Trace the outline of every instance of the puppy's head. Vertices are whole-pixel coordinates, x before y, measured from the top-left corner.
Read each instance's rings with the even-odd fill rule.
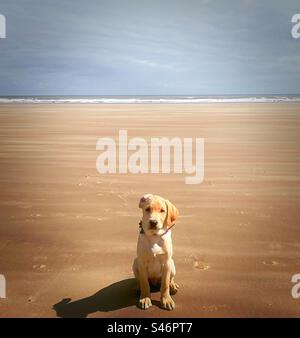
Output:
[[[169,227],[173,225],[179,214],[177,208],[169,201],[157,195],[147,194],[140,199],[139,206],[143,210],[142,225],[143,229],[147,235],[162,235]]]

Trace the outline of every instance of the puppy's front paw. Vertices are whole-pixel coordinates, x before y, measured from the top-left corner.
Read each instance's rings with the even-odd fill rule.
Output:
[[[177,283],[173,282],[171,282],[170,285],[170,294],[173,295],[177,293],[179,289],[179,285]]]
[[[148,297],[143,298],[139,299],[139,306],[141,309],[145,310],[152,306],[151,299]]]
[[[161,304],[162,308],[170,311],[171,310],[175,309],[175,304],[173,300],[170,296],[165,296],[167,297],[162,297],[161,300]]]

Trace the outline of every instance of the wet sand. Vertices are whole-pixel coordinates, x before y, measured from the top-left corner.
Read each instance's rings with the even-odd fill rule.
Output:
[[[266,104],[150,105],[0,105],[0,274],[5,275],[7,283],[7,299],[0,299],[0,317],[145,317],[245,317],[300,316],[300,300],[291,298],[292,275],[300,272],[300,229],[299,218],[300,190],[300,104]],[[175,297],[176,309],[170,313],[158,308],[159,292],[152,295],[153,307],[145,312],[136,307],[136,292],[131,267],[135,253],[140,213],[138,202],[140,196],[148,192],[158,194],[171,200],[180,209],[181,217],[172,231],[179,292]],[[96,169],[96,158],[101,153],[95,149],[98,137],[117,137],[119,129],[127,129],[129,137],[201,137],[205,139],[205,179],[201,185],[185,185],[184,174],[157,175],[131,174],[100,175]]]

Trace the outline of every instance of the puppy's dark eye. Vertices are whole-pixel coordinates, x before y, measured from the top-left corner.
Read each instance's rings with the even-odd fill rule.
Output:
[[[161,214],[162,213],[166,211],[163,209],[160,210]]]
[[[147,212],[150,212],[150,207],[148,207],[144,210]]]

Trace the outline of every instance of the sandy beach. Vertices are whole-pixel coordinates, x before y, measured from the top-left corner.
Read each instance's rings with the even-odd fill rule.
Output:
[[[300,317],[300,299],[293,299],[291,277],[300,271],[300,227],[299,220],[300,188],[300,104],[154,104],[128,105],[16,104],[0,105],[0,274],[5,276],[7,284],[7,299],[0,299],[0,317],[274,317]],[[172,232],[179,293],[175,295],[176,309],[170,313],[158,307],[159,293],[152,294],[153,306],[145,312],[136,307],[136,285],[131,268],[135,253],[141,212],[138,208],[139,198],[145,193],[154,193],[169,199],[177,206],[181,215]],[[117,137],[119,129],[127,129],[129,137],[197,137],[205,139],[205,181],[198,185],[185,185],[184,174],[99,174],[96,169],[96,160],[99,154],[96,145],[98,137]]]

